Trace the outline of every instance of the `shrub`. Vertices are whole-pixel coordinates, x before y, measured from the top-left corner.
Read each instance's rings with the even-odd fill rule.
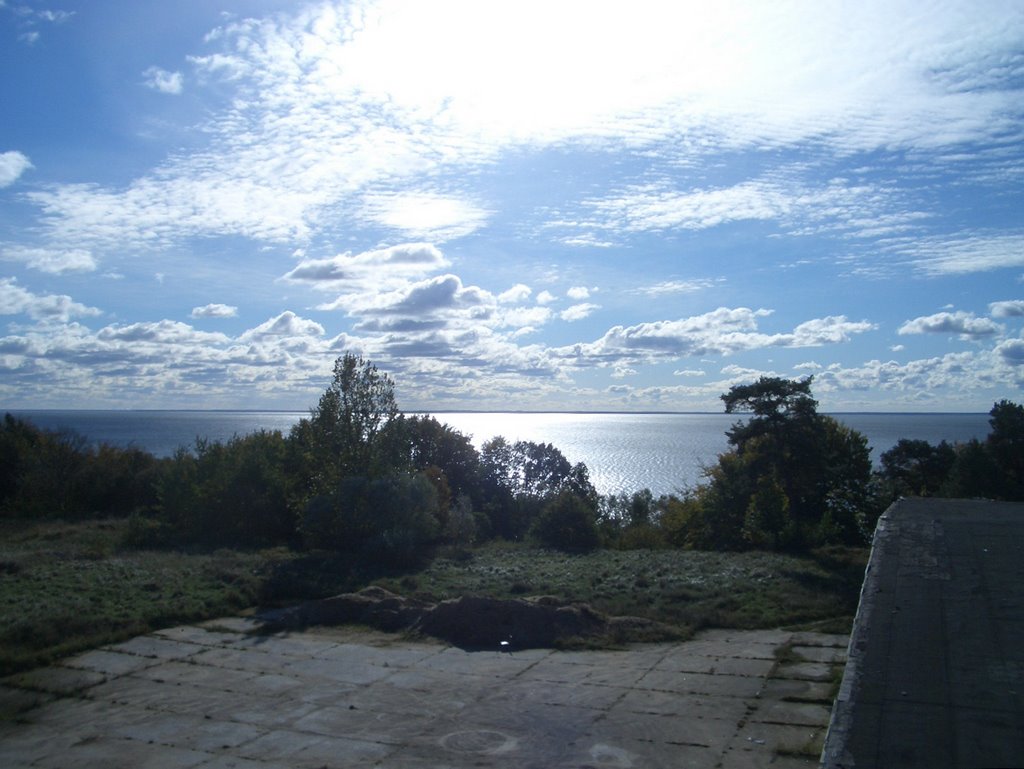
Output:
[[[295,523],[288,506],[288,485],[285,467],[287,448],[281,433],[260,431],[241,438],[235,437],[226,443],[197,441],[194,454],[180,449],[162,475],[159,485],[160,511],[175,537],[184,541],[213,545],[261,545],[285,543],[295,535]]]
[[[594,508],[583,498],[570,491],[563,491],[543,507],[531,530],[532,535],[545,545],[566,551],[583,552],[595,549],[601,541]]]
[[[79,518],[92,515],[127,515],[138,509],[150,507],[155,503],[158,462],[151,454],[137,449],[123,449],[104,444],[91,448],[86,438],[72,431],[51,431],[38,429],[30,423],[7,414],[0,425],[0,512],[10,516]]]
[[[375,479],[359,476],[342,479],[334,493],[314,497],[307,505],[303,513],[300,528],[306,545],[311,548],[337,551],[362,556],[383,563],[398,565],[415,563],[423,556],[426,548],[437,537],[437,493],[431,482],[422,475],[400,474]]]

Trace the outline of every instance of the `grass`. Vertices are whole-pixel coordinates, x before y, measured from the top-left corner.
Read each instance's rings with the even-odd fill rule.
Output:
[[[0,674],[48,663],[58,657],[169,625],[237,612],[256,603],[269,555],[231,551],[192,553],[119,549],[126,526],[124,521],[17,523],[7,521],[0,528]]]
[[[773,553],[723,553],[668,550],[602,551],[576,556],[548,550],[496,543],[453,557],[440,557],[420,572],[374,581],[383,588],[431,601],[469,595],[505,598],[551,595],[568,602],[584,602],[607,614],[639,616],[695,630],[706,627],[754,628],[796,626],[832,632],[848,632],[855,612],[867,553],[860,550],[830,550],[807,558]]]
[[[857,600],[866,552],[836,550],[805,557],[763,553],[716,553],[673,551],[601,551],[586,555],[571,555],[519,545],[497,544],[437,557],[426,568],[384,576],[337,557],[298,553],[282,548],[259,551],[150,550],[124,546],[128,523],[122,519],[78,522],[0,521],[0,676],[49,663],[63,656],[171,625],[235,614],[260,604],[282,604],[330,595],[375,584],[401,594],[434,600],[473,595],[507,598],[552,595],[566,601],[585,602],[608,614],[648,617],[690,631],[709,626],[742,628],[800,626],[837,632],[848,631]]]

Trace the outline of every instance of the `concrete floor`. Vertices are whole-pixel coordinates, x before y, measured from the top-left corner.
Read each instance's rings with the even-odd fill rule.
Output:
[[[846,636],[774,631],[709,631],[686,643],[637,646],[629,651],[573,652],[546,650],[475,652],[358,629],[318,628],[299,633],[254,636],[249,620],[228,620],[169,629],[0,681],[0,767],[141,767],[271,769],[279,767],[573,767],[816,767],[829,718],[832,686],[846,655]]]
[[[824,764],[831,769],[872,766],[935,769],[942,767],[1003,767],[1024,765],[1024,504],[958,499],[903,499],[892,506],[878,523],[843,682],[837,701]]]

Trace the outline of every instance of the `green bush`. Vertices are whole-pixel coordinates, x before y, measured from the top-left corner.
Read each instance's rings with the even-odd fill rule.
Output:
[[[91,448],[86,438],[72,431],[44,431],[27,422],[6,414],[0,426],[0,513],[12,517],[36,517],[76,519],[92,516],[126,516],[137,510],[151,507],[156,501],[156,481],[160,462],[149,453],[133,448],[123,449],[104,444]]]
[[[286,471],[287,445],[280,432],[260,432],[233,438],[226,443],[197,441],[193,454],[181,449],[166,467],[159,484],[160,511],[167,525],[179,540],[210,545],[264,545],[288,542],[295,534],[295,522],[288,503],[289,489]]]
[[[300,526],[305,543],[310,548],[343,552],[394,565],[414,563],[424,556],[426,548],[437,538],[437,493],[430,481],[421,474],[400,474],[374,479],[361,476],[342,479],[334,493],[317,496],[310,500],[303,513]]]
[[[531,530],[531,534],[543,544],[561,550],[575,552],[586,552],[597,548],[600,543],[600,537],[595,510],[586,499],[569,490],[560,493],[544,505]]]

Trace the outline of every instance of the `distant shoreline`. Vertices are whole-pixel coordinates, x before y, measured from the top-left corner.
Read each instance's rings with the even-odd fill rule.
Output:
[[[232,408],[208,409],[191,408],[143,409],[91,408],[82,409],[70,408],[46,408],[0,407],[0,413],[84,413],[158,414],[175,413],[225,414],[307,414],[311,409],[254,409]],[[598,415],[632,415],[671,416],[675,415],[728,416],[724,411],[651,411],[580,410],[462,409],[425,410],[418,409],[401,412],[407,415],[478,414]],[[976,416],[987,415],[988,411],[887,411],[870,410],[866,411],[819,411],[821,415],[830,416],[857,415],[884,416],[915,415],[921,416],[936,415],[953,415]],[[729,415],[742,418],[743,413]]]

